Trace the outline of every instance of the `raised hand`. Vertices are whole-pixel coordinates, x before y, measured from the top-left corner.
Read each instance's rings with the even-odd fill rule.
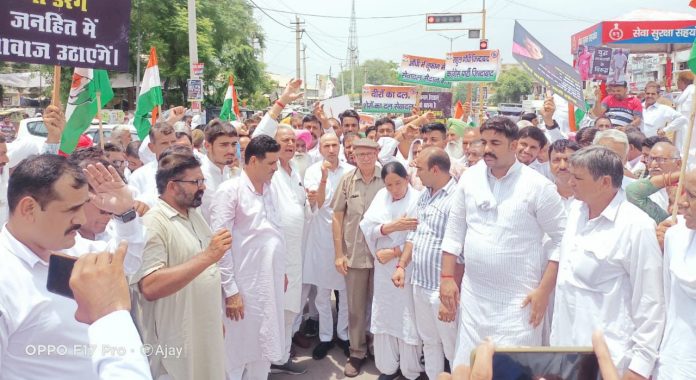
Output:
[[[229,230],[223,228],[216,231],[212,237],[208,246],[204,252],[213,263],[218,262],[227,251],[231,248],[232,242],[232,236]]]
[[[287,85],[279,99],[280,102],[286,105],[291,103],[301,98],[304,94],[303,92],[299,92],[302,84],[302,79],[292,79]]]
[[[132,194],[116,170],[112,165],[107,168],[99,162],[95,165],[90,164],[83,170],[89,183],[93,190],[90,194],[90,198],[94,205],[101,210],[117,215],[122,215],[135,206]]]
[[[58,107],[53,105],[49,105],[44,111],[42,115],[44,124],[46,128],[48,133],[46,142],[54,144],[59,143],[65,126],[66,122],[65,116],[62,110]]]

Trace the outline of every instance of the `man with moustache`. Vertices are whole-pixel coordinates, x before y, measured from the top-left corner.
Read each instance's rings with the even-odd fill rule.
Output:
[[[320,137],[324,134],[324,130],[322,126],[322,121],[315,115],[308,115],[303,118],[302,128],[311,132],[312,140],[309,146],[307,146],[308,152],[306,153],[310,156],[313,163],[323,160],[319,151],[319,141]]]
[[[640,127],[643,119],[643,107],[639,99],[628,94],[627,83],[624,81],[608,82],[608,89],[609,95],[600,101],[601,95],[600,89],[597,87],[595,91],[595,97],[597,100],[591,112],[598,118],[602,116],[606,116],[610,119],[613,126],[624,127]]]
[[[559,139],[550,145],[549,151],[550,159],[550,169],[553,176],[557,191],[561,198],[565,209],[567,210],[572,201],[575,199],[574,193],[569,183],[570,177],[570,173],[568,168],[570,156],[581,148],[579,145],[573,141],[565,139]]]
[[[271,136],[261,135],[251,139],[245,153],[245,166],[240,176],[223,183],[216,193],[212,210],[212,225],[214,229],[222,228],[232,231],[233,237],[232,248],[227,250],[219,264],[225,305],[225,347],[227,378],[232,380],[251,379],[266,379],[272,362],[280,362],[286,353],[284,311],[284,290],[287,285],[285,258],[287,250],[282,227],[282,196],[270,182],[277,170],[281,146]]]
[[[548,142],[547,138],[542,130],[533,126],[528,126],[519,130],[519,134],[517,160],[523,164],[528,166],[541,174],[549,180],[553,181],[553,177],[551,174],[548,163],[541,163],[539,160],[539,155]]]
[[[493,117],[485,122],[481,128],[485,164],[479,163],[465,172],[460,179],[442,244],[442,262],[440,296],[447,315],[452,320],[454,315],[459,314],[459,333],[453,366],[468,362],[470,352],[486,337],[490,336],[499,345],[540,345],[542,341],[542,324],[555,283],[558,265],[556,258],[565,226],[565,214],[560,197],[552,183],[535,171],[517,160],[519,130],[513,121],[504,117]],[[458,286],[453,277],[458,259],[464,259],[465,270],[461,285],[461,300]],[[542,240],[545,234],[550,237],[550,250],[543,249]]]
[[[280,215],[281,225],[286,245],[285,265],[288,284],[284,294],[285,300],[284,322],[285,332],[285,351],[282,359],[272,364],[271,373],[304,374],[306,370],[290,360],[290,352],[295,321],[301,310],[303,243],[306,218],[309,213],[306,192],[298,170],[292,161],[295,155],[296,149],[295,131],[291,126],[284,124],[277,125],[272,119],[263,129],[257,129],[255,136],[264,134],[270,137],[275,137],[275,141],[280,145],[279,160],[279,169],[273,176],[271,180],[271,190],[280,195],[283,205],[278,211]],[[276,128],[274,132],[272,127]]]
[[[157,122],[151,128],[148,135],[149,139],[148,147],[150,151],[154,153],[156,159],[147,163],[129,176],[129,185],[137,190],[136,200],[146,203],[149,207],[153,207],[158,201],[158,191],[155,178],[157,173],[158,163],[160,156],[163,151],[176,143],[177,139],[174,129],[168,122]]]
[[[360,133],[360,116],[356,111],[352,109],[348,109],[340,114],[339,117],[344,137],[348,132],[356,133]]]
[[[143,255],[143,265],[129,281],[136,292],[138,312],[136,318],[144,343],[153,347],[153,353],[150,357],[150,366],[154,378],[168,376],[174,379],[223,379],[225,375],[222,318],[220,311],[220,273],[216,264],[232,244],[230,231],[223,228],[213,233],[197,209],[201,204],[205,188],[205,180],[198,161],[188,148],[175,145],[161,153],[156,178],[157,187],[160,196],[155,206],[143,218],[148,231],[148,239]],[[162,355],[157,353],[169,348],[178,348],[182,350],[178,355]]]
[[[334,345],[333,334],[333,317],[331,309],[331,291],[336,289],[339,293],[339,299],[337,322],[337,341],[343,350],[348,349],[348,312],[345,279],[334,268],[334,245],[331,237],[332,225],[332,213],[331,202],[336,193],[338,185],[343,175],[355,167],[338,159],[340,147],[338,137],[332,134],[326,134],[320,138],[320,148],[324,161],[316,163],[309,167],[305,176],[305,185],[307,189],[309,201],[313,214],[307,227],[307,233],[305,258],[303,266],[303,303],[310,290],[310,286],[315,285],[317,289],[315,300],[316,308],[319,314],[319,333],[320,343],[314,348],[312,356],[316,360],[323,359]],[[344,142],[351,140],[352,133],[348,133]]]
[[[226,180],[232,178],[233,172],[230,166],[235,160],[239,139],[235,128],[228,122],[223,121],[219,119],[213,119],[206,126],[204,130],[206,155],[201,159],[201,169],[206,180],[206,190],[204,193],[201,206],[201,212],[205,220],[210,224],[210,208],[212,204],[214,194],[218,187]]]
[[[352,166],[356,166],[356,161],[354,153],[354,148],[353,146],[354,142],[360,139],[360,134],[352,132],[346,132],[344,136],[342,144],[343,148],[343,155],[339,154],[339,160],[340,160]]]
[[[70,379],[97,379],[91,358],[81,347],[87,347],[94,332],[92,328],[75,320],[76,301],[50,292],[46,288],[50,257],[55,251],[74,257],[109,249],[106,243],[96,241],[84,251],[76,249],[77,231],[86,223],[85,206],[92,201],[110,213],[122,216],[132,210],[132,199],[127,188],[113,167],[106,168],[100,164],[83,169],[60,155],[41,155],[28,158],[17,165],[8,185],[9,220],[0,233],[0,328],[0,379],[34,379],[45,378]],[[139,352],[124,352],[127,361],[138,367],[142,378],[151,378],[145,359]],[[124,272],[129,275],[139,269],[140,260],[129,247],[124,262]],[[39,347],[65,347],[66,351],[37,356],[35,350]],[[93,189],[93,195],[89,194],[88,186]]]

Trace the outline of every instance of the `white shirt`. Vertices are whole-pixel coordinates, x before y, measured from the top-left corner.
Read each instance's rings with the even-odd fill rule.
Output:
[[[2,169],[2,173],[0,173],[0,226],[3,226],[7,221],[9,217],[9,208],[7,194],[8,185],[9,177],[9,168],[7,165]]]
[[[149,162],[131,174],[129,181],[129,186],[137,190],[137,194],[134,198],[146,204],[151,208],[155,206],[159,197],[156,182],[156,175],[158,167],[158,162],[155,160]]]
[[[27,247],[16,239],[7,229],[3,227],[0,236],[0,380],[17,379],[98,379],[97,373],[93,371],[93,360],[101,360],[99,356],[91,357],[90,350],[89,326],[76,321],[74,316],[77,305],[74,300],[49,292],[46,288],[48,272],[48,263],[43,261]],[[149,366],[144,356],[137,350],[132,352],[128,350],[119,366],[139,374],[141,378],[150,378]],[[97,324],[97,332],[106,333],[104,339],[115,342],[128,337],[128,331],[116,330],[103,331]],[[104,242],[93,242],[95,249],[82,252],[74,252],[74,248],[63,252],[75,256],[91,252],[103,251],[105,246]],[[50,353],[39,354],[38,350],[42,348],[55,350]],[[123,268],[130,272],[134,268]],[[131,255],[130,246],[127,255]]]
[[[694,84],[689,84],[675,102],[677,111],[679,111],[688,121],[691,116],[692,106],[692,99],[694,95]],[[687,134],[688,122],[682,125],[682,128],[676,130],[676,137],[674,143],[681,152],[683,144]],[[691,142],[690,143],[690,149],[696,147],[696,133],[693,133]],[[690,159],[688,163],[691,163],[692,159]]]
[[[463,173],[458,185],[442,245],[442,250],[463,257],[466,268],[461,286],[461,298],[459,334],[455,364],[460,364],[457,360],[468,359],[468,355],[485,337],[490,336],[499,345],[541,345],[542,327],[533,328],[529,323],[530,308],[519,308],[528,294],[539,286],[549,260],[557,261],[557,254],[565,226],[566,214],[555,185],[532,169],[516,161],[505,176],[499,179],[494,178],[485,163],[481,161]],[[552,240],[548,252],[543,248],[542,241],[545,233]]]
[[[205,155],[201,160],[201,169],[205,179],[205,184],[206,188],[203,195],[200,209],[201,213],[208,224],[211,222],[210,216],[211,212],[210,208],[212,204],[215,193],[220,185],[226,180],[232,178],[233,172],[229,166],[225,165],[222,170]]]
[[[664,278],[666,313],[666,320],[663,339],[660,348],[660,357],[654,376],[655,380],[672,379],[686,379],[693,378],[696,371],[696,307],[696,231],[690,229],[685,226],[683,218],[680,217],[677,225],[670,228],[667,232],[665,238],[664,268],[663,272]]]
[[[646,168],[645,164],[641,161],[642,156],[640,154],[639,156],[630,161],[627,161],[626,166],[625,166],[629,171],[635,175],[639,176],[643,174],[645,172]]]
[[[331,206],[332,200],[343,175],[354,169],[352,165],[339,161],[337,169],[328,171],[327,182],[325,186],[325,202],[313,210],[313,214],[307,227],[307,233],[303,271],[303,282],[325,289],[345,290],[345,278],[335,270],[335,254],[332,231],[332,218],[333,212]],[[321,179],[321,161],[309,167],[305,175],[305,185],[307,190],[318,190]]]
[[[647,106],[643,105],[643,125],[642,130],[646,137],[656,136],[658,130],[662,129],[666,132],[670,132],[677,131],[681,133],[683,127],[688,123],[688,119],[675,109],[664,104],[654,103],[653,105]]]
[[[541,174],[552,182],[556,181],[555,180],[552,173],[551,173],[549,161],[542,163],[537,160],[536,160],[529,164],[529,167]]]
[[[93,348],[94,355],[92,359],[94,372],[99,373],[99,380],[139,380],[152,379],[146,356],[142,352],[142,342],[129,312],[122,310],[108,314],[93,323],[88,328],[89,343]],[[126,355],[112,348],[121,347],[126,350]]]
[[[225,298],[240,293],[244,303],[245,318],[240,321],[232,321],[228,318],[223,318],[226,328],[225,343],[228,369],[240,368],[247,363],[262,360],[273,362],[281,360],[285,352],[284,305],[284,286],[286,243],[282,232],[280,212],[282,205],[278,196],[268,182],[264,185],[262,193],[257,193],[247,174],[243,171],[239,176],[223,183],[216,193],[211,213],[212,229],[227,228],[232,234],[232,248],[227,251],[219,262],[222,286]]]
[[[562,243],[557,281],[554,313],[550,341],[552,346],[590,346],[592,333],[602,328],[614,362],[620,372],[629,369],[645,377],[650,375],[655,363],[664,325],[664,295],[662,279],[662,259],[655,233],[655,223],[641,210],[627,201],[623,190],[619,190],[614,198],[598,217],[588,221],[589,209],[585,202],[577,201],[572,204],[568,216],[568,221]]]

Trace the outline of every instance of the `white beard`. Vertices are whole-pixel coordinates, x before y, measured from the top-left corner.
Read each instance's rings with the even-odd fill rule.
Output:
[[[303,178],[307,168],[312,164],[311,158],[308,154],[304,153],[295,153],[295,155],[291,161],[295,166],[299,172],[301,178]]]
[[[449,157],[454,160],[463,157],[464,153],[461,140],[459,139],[458,139],[453,142],[449,142],[446,147],[445,150]]]

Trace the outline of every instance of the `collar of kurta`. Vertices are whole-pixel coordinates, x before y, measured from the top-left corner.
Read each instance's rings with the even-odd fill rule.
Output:
[[[177,216],[179,216],[184,219],[189,219],[189,216],[187,216],[182,214],[177,210],[165,201],[160,198],[158,200],[159,204],[162,208],[164,214],[167,218],[171,219]],[[189,209],[189,215],[191,214],[190,213],[195,209]]]
[[[15,238],[5,226],[0,234],[0,244],[12,254],[13,254],[18,258],[26,263],[29,267],[34,268],[37,263],[41,263],[44,265],[49,265],[32,251],[24,244]]]
[[[357,166],[355,170],[355,174],[353,177],[353,182],[357,181],[358,179],[364,182],[361,171]],[[374,173],[373,174],[373,178],[381,178],[379,167],[375,165]]]
[[[264,183],[262,193],[260,194],[257,192],[254,186],[245,170],[242,170],[240,177],[242,184],[246,186],[251,192],[258,195],[262,195],[266,194],[269,190],[270,186],[269,182]]]
[[[207,166],[218,172],[222,175],[228,174],[231,173],[231,169],[228,165],[223,166],[223,169],[221,169],[206,155],[202,155],[203,159]]]
[[[489,177],[494,179],[495,180],[502,180],[510,176],[515,173],[519,172],[524,165],[516,159],[512,166],[508,169],[508,171],[504,176],[500,178],[496,178],[493,174],[491,168],[487,168],[487,173]]]

